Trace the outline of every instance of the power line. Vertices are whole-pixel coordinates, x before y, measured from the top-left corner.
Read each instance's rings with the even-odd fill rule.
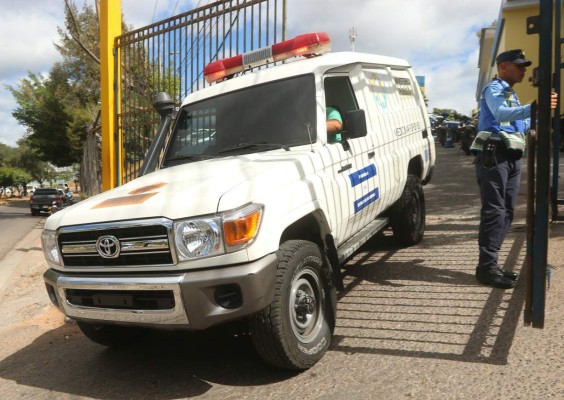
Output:
[[[156,12],[157,7],[158,3],[158,0],[155,0],[155,5],[152,18],[151,23],[154,23]]]

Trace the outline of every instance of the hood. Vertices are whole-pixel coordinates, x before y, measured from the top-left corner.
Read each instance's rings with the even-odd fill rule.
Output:
[[[46,229],[54,229],[60,226],[160,217],[176,219],[217,213],[219,201],[226,193],[239,185],[247,189],[236,191],[238,199],[230,198],[229,204],[239,206],[246,204],[261,192],[268,191],[280,186],[280,179],[296,179],[295,162],[289,162],[288,158],[272,157],[256,154],[252,155],[217,159],[185,164],[160,170],[146,175],[121,186],[85,200],[62,210],[49,217],[45,225]],[[259,175],[266,177],[259,180],[262,185],[253,185],[253,190],[248,190],[249,182]]]

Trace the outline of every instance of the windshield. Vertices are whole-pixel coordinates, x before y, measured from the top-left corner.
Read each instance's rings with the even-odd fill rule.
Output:
[[[310,74],[254,86],[222,95],[183,107],[178,115],[172,136],[169,142],[163,167],[215,157],[225,157],[240,154],[250,153],[282,148],[287,150],[291,146],[304,145],[316,140],[316,112],[314,76]]]

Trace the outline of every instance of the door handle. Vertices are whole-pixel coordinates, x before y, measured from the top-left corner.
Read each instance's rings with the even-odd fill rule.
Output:
[[[348,165],[343,165],[339,171],[338,172],[338,173],[342,173],[352,168],[352,164],[346,164]]]

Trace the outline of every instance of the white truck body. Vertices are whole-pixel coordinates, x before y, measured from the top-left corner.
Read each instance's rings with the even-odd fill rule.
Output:
[[[251,317],[280,302],[275,288],[286,290],[280,273],[281,251],[287,245],[296,255],[306,242],[319,250],[319,273],[307,272],[305,290],[300,284],[295,307],[305,311],[294,317],[294,333],[324,302],[336,309],[329,293],[339,286],[340,264],[363,243],[392,222],[394,233],[410,245],[420,240],[424,229],[424,198],[420,189],[412,196],[405,186],[425,184],[431,177],[435,156],[434,143],[423,98],[408,62],[399,59],[356,53],[332,53],[248,73],[188,95],[183,103],[158,170],[54,214],[46,221],[43,242],[49,269],[44,276],[51,299],[67,316],[78,320],[86,334],[94,340],[92,327],[127,326],[202,329],[230,320]],[[278,356],[265,356],[267,361],[287,368],[307,368],[323,354],[330,338],[331,327],[315,329],[316,335],[297,334],[297,348],[304,353],[280,362]],[[326,106],[337,106],[343,115],[363,109],[367,133],[347,138],[346,123],[342,142],[332,143],[326,131]],[[230,244],[226,238],[226,221],[257,212],[258,229],[242,243]],[[272,122],[273,130],[252,128],[254,118]],[[398,202],[409,203],[413,196],[415,209],[404,210]],[[302,295],[311,288],[323,298]],[[217,238],[205,234],[218,225]],[[265,134],[267,143],[258,143],[256,135]],[[403,220],[412,221],[416,225],[402,229]],[[197,247],[213,246],[209,254]],[[190,234],[203,237],[190,243]],[[208,154],[206,149],[221,147]],[[254,138],[244,136],[253,130]],[[282,262],[292,266],[294,259]]]

